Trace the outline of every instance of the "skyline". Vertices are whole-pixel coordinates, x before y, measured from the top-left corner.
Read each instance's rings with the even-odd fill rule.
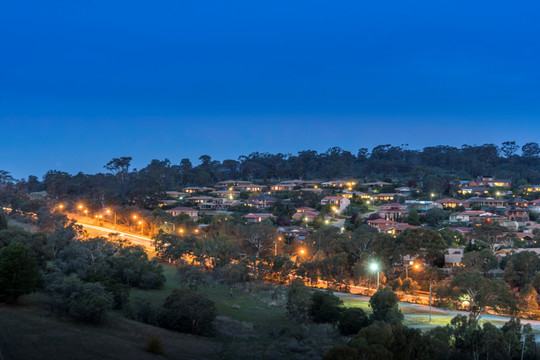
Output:
[[[47,2],[28,1],[0,4],[0,31],[5,55],[0,58],[0,167],[18,178],[33,175],[41,176],[48,170],[97,172],[113,157],[133,156],[133,167],[141,168],[153,159],[169,158],[175,164],[185,157],[195,162],[204,153],[221,160],[255,152],[290,153],[311,149],[321,152],[336,145],[355,154],[359,147],[372,148],[379,144],[406,145],[414,149],[441,144],[459,146],[516,140],[521,145],[538,139],[540,110],[540,48],[534,36],[540,31],[535,15],[540,8],[537,3],[508,6],[502,2],[436,4],[426,1],[414,3],[359,4],[350,0],[333,7],[322,1],[255,3],[239,0],[223,4],[208,3],[164,2],[147,7],[145,2]]]

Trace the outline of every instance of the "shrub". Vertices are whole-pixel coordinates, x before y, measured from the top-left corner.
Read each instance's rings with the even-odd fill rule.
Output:
[[[327,323],[325,322],[336,323],[339,319],[340,314],[342,302],[337,296],[333,295],[332,291],[329,290],[324,292],[320,291],[317,291],[312,294],[311,301],[309,309],[309,314],[312,320],[316,323]]]
[[[344,308],[341,312],[338,327],[341,334],[345,336],[349,335],[353,335],[357,334],[360,329],[364,327],[369,325],[370,321],[366,313],[360,308]]]
[[[145,350],[151,353],[158,354],[163,354],[163,343],[158,337],[154,336],[151,336],[147,338],[146,343]]]
[[[98,283],[83,283],[75,274],[65,278],[63,282],[51,289],[53,293],[52,308],[58,315],[66,316],[74,321],[97,325],[103,323],[107,310],[111,309],[114,303],[112,295],[104,289],[102,285]]]
[[[214,331],[214,323],[217,313],[214,302],[210,300],[204,295],[185,289],[175,289],[172,293],[165,301],[163,306],[165,310],[160,319],[160,326],[173,330],[190,333],[198,335],[211,335]]]
[[[296,278],[291,284],[287,292],[287,302],[286,306],[287,312],[287,316],[292,319],[300,321],[304,321],[308,320],[309,316],[309,309],[311,298],[310,290],[306,287],[302,281]]]

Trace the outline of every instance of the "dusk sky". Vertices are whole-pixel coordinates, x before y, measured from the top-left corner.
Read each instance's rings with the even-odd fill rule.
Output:
[[[467,1],[438,2],[434,1],[246,1],[22,1],[0,1],[0,168],[19,178],[33,174],[40,177],[48,170],[98,172],[112,157],[133,156],[133,167],[142,168],[152,159],[169,158],[174,164],[188,156],[196,165],[202,153],[221,160],[257,151],[291,153],[306,149],[322,151],[337,145],[356,154],[360,147],[372,148],[380,144],[408,144],[410,149],[439,144],[452,145],[494,143],[515,139],[519,144],[540,140],[540,2]]]

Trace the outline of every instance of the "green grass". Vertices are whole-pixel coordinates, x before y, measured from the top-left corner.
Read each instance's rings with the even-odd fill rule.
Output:
[[[286,309],[278,304],[284,301],[285,288],[279,285],[254,286],[250,292],[248,283],[233,288],[231,297],[228,286],[219,284],[211,284],[204,286],[200,286],[196,291],[206,294],[215,304],[219,316],[226,316],[238,321],[247,322],[252,323],[255,327],[267,329],[289,327],[295,327],[298,325],[286,318]],[[157,290],[148,290],[132,289],[130,298],[138,297],[148,299],[156,305],[161,305],[173,290],[180,287],[176,273],[176,267],[171,265],[164,265],[164,274],[166,278],[166,283],[163,289]],[[274,300],[272,295],[277,296]]]

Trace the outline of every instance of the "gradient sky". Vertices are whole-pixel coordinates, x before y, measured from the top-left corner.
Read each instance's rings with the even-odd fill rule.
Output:
[[[505,1],[297,1],[206,1],[97,1],[31,1],[0,1],[0,166],[18,178],[33,174],[41,176],[48,170],[97,172],[113,157],[133,156],[135,167],[141,168],[153,158],[168,158],[174,163],[187,156],[195,162],[202,153],[221,160],[256,151],[294,153],[305,148],[323,151],[335,145],[356,153],[359,148],[387,144],[409,144],[410,149],[437,144],[451,145],[540,141],[540,4],[536,1],[509,2]]]

